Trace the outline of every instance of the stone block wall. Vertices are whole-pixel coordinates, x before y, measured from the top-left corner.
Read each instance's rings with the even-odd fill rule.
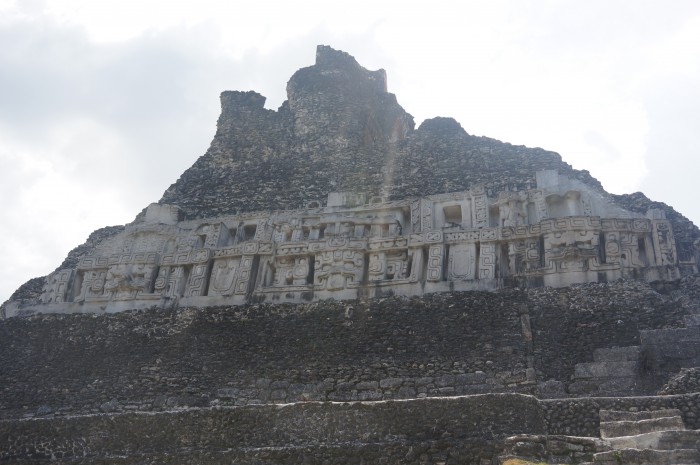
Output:
[[[53,415],[107,411],[162,410],[180,406],[204,406],[217,403],[234,405],[311,400],[369,400],[501,391],[508,389],[532,389],[535,383],[527,379],[527,351],[518,310],[487,293],[465,293],[453,295],[433,295],[423,299],[391,299],[352,303],[331,301],[304,305],[271,305],[197,310],[128,312],[109,315],[41,315],[26,319],[3,320],[0,352],[3,396],[0,400],[2,416],[36,415],[39,409]]]
[[[138,414],[102,415],[62,418],[0,421],[0,462],[45,463],[58,459],[62,463],[143,464],[160,463],[192,464],[197,463],[329,463],[376,463],[472,463],[489,462],[497,456],[502,438],[524,431],[545,433],[545,424],[541,407],[533,396],[487,395],[446,399],[427,399],[402,402],[348,403],[300,403],[281,406],[259,406],[189,410],[156,414]]]
[[[564,435],[598,437],[600,433],[600,410],[633,411],[646,411],[666,409],[680,409],[685,426],[690,429],[700,429],[700,393],[679,395],[642,397],[609,397],[545,400],[541,401],[545,411],[548,433]]]
[[[633,282],[582,285],[570,288],[434,294],[416,298],[391,298],[362,301],[328,301],[306,304],[260,305],[198,309],[136,311],[102,315],[36,315],[29,318],[13,318],[0,322],[0,415],[5,419],[109,412],[160,411],[176,408],[316,401],[378,400],[451,396],[489,392],[519,392],[539,394],[548,380],[560,384],[564,396],[578,363],[592,361],[595,349],[639,344],[639,330],[683,326],[683,314],[689,309],[680,304],[683,294],[693,292],[700,280],[687,278],[672,297],[655,292],[649,285]]]
[[[700,394],[656,397],[602,398],[543,400],[517,394],[490,394],[462,397],[398,401],[342,403],[322,402],[303,402],[294,404],[184,409],[158,413],[128,413],[46,418],[0,420],[0,462],[41,464],[51,463],[150,464],[244,463],[261,464],[296,463],[323,464],[394,463],[417,464],[494,464],[499,456],[513,452],[512,446],[522,449],[534,440],[545,445],[546,451],[563,455],[574,451],[573,457],[589,456],[595,450],[600,431],[600,411],[611,409],[633,412],[674,408],[680,411],[686,428],[700,428]],[[589,438],[570,438],[572,434]]]

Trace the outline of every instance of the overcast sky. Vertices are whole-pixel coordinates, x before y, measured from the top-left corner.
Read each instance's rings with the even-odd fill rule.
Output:
[[[0,273],[0,303],[25,280],[51,272],[72,248],[101,226],[129,223],[142,208],[155,201],[207,148],[214,134],[222,90],[256,90],[267,97],[267,108],[275,109],[284,101],[286,82],[296,69],[314,64],[316,44],[326,44],[349,52],[367,69],[387,69],[389,89],[418,123],[433,116],[454,116],[468,133],[558,152],[576,168],[589,170],[612,193],[643,191],[650,198],[668,203],[695,222],[700,222],[698,195],[700,132],[700,1],[553,0],[423,1],[199,1],[0,0],[0,196],[2,203],[0,251],[4,261]]]

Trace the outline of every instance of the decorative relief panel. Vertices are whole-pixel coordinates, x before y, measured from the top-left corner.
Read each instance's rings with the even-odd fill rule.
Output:
[[[189,278],[186,286],[184,295],[187,297],[197,297],[206,295],[206,291],[208,287],[208,263],[200,263],[192,265]]]
[[[44,305],[72,301],[80,303],[133,300],[174,299],[181,297],[232,297],[232,301],[242,302],[250,292],[279,293],[275,298],[300,298],[296,291],[317,290],[338,291],[350,289],[395,286],[398,292],[447,289],[438,282],[449,281],[464,283],[475,280],[494,280],[499,276],[528,277],[570,273],[571,278],[546,280],[554,285],[598,278],[594,272],[607,273],[607,279],[628,276],[646,276],[636,270],[677,266],[678,260],[671,224],[659,214],[644,218],[616,207],[607,208],[598,197],[570,190],[554,193],[549,185],[543,189],[504,193],[491,200],[482,185],[467,192],[440,194],[424,198],[365,205],[243,215],[198,221],[191,220],[170,224],[131,224],[123,232],[103,242],[81,258],[75,269],[60,270],[48,276],[40,300]],[[590,216],[594,212],[616,212],[616,217]],[[502,285],[505,281],[478,284],[479,288]],[[547,199],[566,199],[566,208],[554,201],[548,204]],[[656,276],[673,270],[660,270],[647,276]],[[444,213],[445,221],[434,224]],[[338,293],[345,298],[353,293]]]
[[[520,192],[518,193],[504,193],[500,195],[497,201],[494,205],[498,208],[499,215],[498,222],[498,227],[513,227],[523,225],[527,223],[527,192]]]
[[[425,199],[421,199],[421,230],[425,231],[429,230],[433,228],[433,217],[432,213],[433,205],[432,201]]]
[[[406,250],[395,250],[391,251],[370,253],[368,269],[369,281],[396,280],[405,279],[408,266],[408,255]]]
[[[59,303],[66,302],[68,289],[73,273],[73,269],[63,269],[50,274],[47,278],[40,298],[41,302],[46,304],[51,303]]]
[[[516,275],[526,274],[540,269],[542,260],[542,252],[540,249],[540,241],[539,237],[511,241],[508,245],[509,270],[511,274]]]
[[[102,270],[90,270],[82,272],[82,283],[80,292],[74,300],[78,302],[99,298],[104,298],[104,288],[107,275],[107,269]]]
[[[404,237],[390,237],[383,239],[370,239],[368,246],[369,250],[382,250],[401,249],[405,249],[408,245],[408,239]]]
[[[315,273],[315,284],[323,289],[330,290],[337,290],[356,287],[361,283],[364,263],[364,255],[361,251],[345,250],[333,250],[322,252],[316,255]]]
[[[431,245],[428,250],[427,279],[429,281],[442,281],[442,276],[444,253],[444,248],[442,244],[437,244],[435,245]]]
[[[309,281],[311,270],[311,258],[304,256],[289,257],[281,256],[276,259],[274,266],[273,286],[277,287],[292,286],[301,286],[311,284]]]
[[[417,233],[421,232],[421,200],[416,200],[411,203],[411,215],[412,233]]]
[[[187,282],[187,268],[184,266],[177,266],[173,267],[160,267],[159,272],[154,285],[154,293],[155,293],[167,298],[175,298],[183,296]]]
[[[251,255],[246,255],[242,257],[240,264],[240,270],[236,287],[235,294],[241,295],[247,293],[249,288],[253,270],[253,265],[255,261],[255,257]]]
[[[671,265],[675,265],[677,262],[675,241],[670,228],[670,224],[666,221],[653,221],[653,242],[656,253],[656,265],[662,266]]]
[[[241,260],[241,258],[224,258],[215,260],[213,264],[211,275],[208,295],[215,295],[228,296],[233,295],[235,288],[236,280]]]
[[[479,279],[492,279],[496,277],[496,245],[492,243],[482,243],[481,245],[479,257]]]
[[[472,212],[473,210],[473,225],[477,228],[489,227],[488,199],[485,193],[474,193],[472,197],[473,205]]]
[[[108,257],[102,257],[86,256],[81,259],[78,265],[78,269],[106,268],[109,262]]]
[[[470,231],[444,232],[444,238],[445,242],[451,242],[474,241],[478,241],[481,237],[480,235],[481,231],[476,231],[472,230]]]
[[[529,200],[534,204],[537,217],[536,220],[538,222],[543,220],[549,218],[548,210],[545,196],[543,190],[533,190],[529,191]]]
[[[104,292],[111,300],[132,300],[143,294],[150,294],[156,271],[156,265],[152,263],[134,262],[136,263],[119,263],[112,266],[108,270],[104,284]]]
[[[447,271],[447,280],[454,281],[461,281],[472,280],[476,278],[476,271],[477,267],[476,258],[477,243],[464,243],[450,246]]]
[[[258,219],[254,239],[257,242],[259,242],[272,239],[268,230],[269,219]]]
[[[599,249],[599,236],[597,231],[583,230],[557,230],[544,234],[545,260],[545,266],[550,269],[561,272],[576,271],[588,271],[591,266],[598,265]]]

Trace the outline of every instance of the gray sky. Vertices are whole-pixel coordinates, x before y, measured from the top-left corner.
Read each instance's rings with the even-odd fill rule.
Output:
[[[218,94],[224,90],[256,90],[268,98],[266,107],[275,109],[284,101],[286,81],[296,69],[313,64],[317,43],[348,51],[367,69],[386,68],[390,90],[418,123],[433,116],[452,116],[471,134],[559,152],[575,168],[589,170],[611,193],[643,192],[652,199],[668,203],[697,224],[700,220],[700,203],[695,192],[700,162],[700,1],[556,0],[412,1],[192,1],[0,0],[0,197],[3,202],[1,251],[5,264],[0,271],[0,303],[25,280],[51,272],[73,248],[99,227],[129,222],[145,206],[156,200],[206,150],[213,136],[219,111]]]

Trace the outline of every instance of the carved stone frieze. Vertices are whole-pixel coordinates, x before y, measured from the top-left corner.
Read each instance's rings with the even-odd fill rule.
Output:
[[[508,284],[561,286],[572,283],[632,276],[653,279],[678,275],[678,259],[671,225],[658,211],[646,218],[604,204],[594,194],[571,190],[555,191],[550,186],[524,191],[508,191],[491,199],[482,186],[466,191],[396,201],[347,206],[335,201],[330,207],[197,220],[132,224],[82,257],[75,268],[61,269],[48,276],[39,304],[69,311],[89,311],[91,304],[104,308],[121,301],[120,309],[133,305],[173,304],[183,300],[201,305],[237,304],[260,299],[354,298],[369,292],[411,294],[458,289],[494,289]]]

